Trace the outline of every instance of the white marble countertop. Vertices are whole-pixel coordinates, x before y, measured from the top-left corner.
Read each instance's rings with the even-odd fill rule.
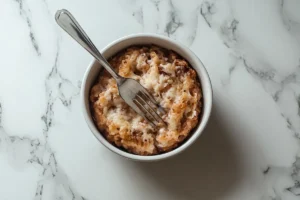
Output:
[[[170,200],[194,199],[215,200],[299,200],[300,196],[300,0],[206,0],[85,0],[0,0],[0,51],[1,55],[0,80],[0,200],[94,200],[98,199],[111,200],[151,200],[155,199]],[[214,107],[211,120],[205,132],[192,147],[177,157],[157,163],[139,163],[127,160],[114,154],[101,145],[90,132],[83,118],[79,98],[81,80],[87,66],[91,60],[91,56],[87,53],[56,25],[53,14],[60,8],[66,8],[72,12],[96,44],[99,49],[118,38],[132,33],[151,32],[166,35],[187,45],[197,54],[205,65],[211,77],[214,91]]]

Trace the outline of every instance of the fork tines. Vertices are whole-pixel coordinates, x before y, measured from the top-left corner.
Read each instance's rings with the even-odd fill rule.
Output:
[[[137,94],[133,100],[133,101],[139,108],[144,115],[144,117],[151,125],[155,127],[161,125],[166,125],[161,116],[159,115],[165,114],[164,110],[157,104],[153,97],[145,92],[140,91]]]

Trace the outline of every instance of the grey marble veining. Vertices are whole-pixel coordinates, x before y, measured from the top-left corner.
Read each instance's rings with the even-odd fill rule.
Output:
[[[30,17],[31,12],[26,3],[25,0],[15,0],[19,7],[19,13],[24,19],[27,25],[29,30],[29,34],[30,40],[34,49],[39,57],[41,54],[38,44],[36,40],[32,24],[32,21]]]
[[[173,0],[106,0],[72,1],[2,0],[0,4],[0,23],[5,29],[0,32],[0,50],[2,54],[0,74],[0,185],[2,189],[0,198],[6,200],[22,199],[49,200],[139,199],[224,199],[297,200],[300,195],[300,9],[300,0],[223,0],[191,0],[187,1]],[[191,48],[202,61],[210,74],[214,90],[214,109],[211,121],[205,132],[191,148],[176,158],[160,163],[137,163],[125,160],[109,152],[92,136],[81,114],[81,103],[79,99],[81,80],[85,70],[92,58],[56,26],[53,15],[57,9],[68,8],[82,24],[99,48],[122,36],[133,33],[146,32],[162,34],[179,41]]]

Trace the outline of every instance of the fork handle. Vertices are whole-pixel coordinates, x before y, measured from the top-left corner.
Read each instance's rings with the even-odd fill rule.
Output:
[[[68,10],[63,9],[57,11],[55,17],[57,24],[64,30],[75,40],[91,54],[116,80],[118,84],[119,83],[123,81],[121,76],[119,76],[116,72],[102,55],[79,24],[76,20]]]

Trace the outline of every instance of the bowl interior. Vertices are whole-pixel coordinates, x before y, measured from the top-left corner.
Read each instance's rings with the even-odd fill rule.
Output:
[[[206,70],[200,60],[196,57],[194,53],[184,46],[165,37],[151,34],[139,34],[122,38],[112,43],[103,49],[101,52],[106,59],[114,55],[127,47],[134,45],[148,45],[153,44],[176,52],[188,61],[197,72],[201,85],[203,96],[203,100],[204,104],[202,110],[202,117],[194,131],[186,141],[178,147],[171,151],[162,154],[150,156],[142,156],[129,153],[119,149],[107,141],[98,130],[93,121],[90,109],[89,98],[90,90],[98,76],[102,68],[99,62],[93,61],[88,68],[83,79],[81,95],[82,95],[83,111],[87,124],[97,139],[110,150],[127,158],[130,158],[135,160],[146,161],[160,160],[177,154],[185,149],[194,142],[204,129],[210,116],[212,104],[212,90],[210,80]]]

